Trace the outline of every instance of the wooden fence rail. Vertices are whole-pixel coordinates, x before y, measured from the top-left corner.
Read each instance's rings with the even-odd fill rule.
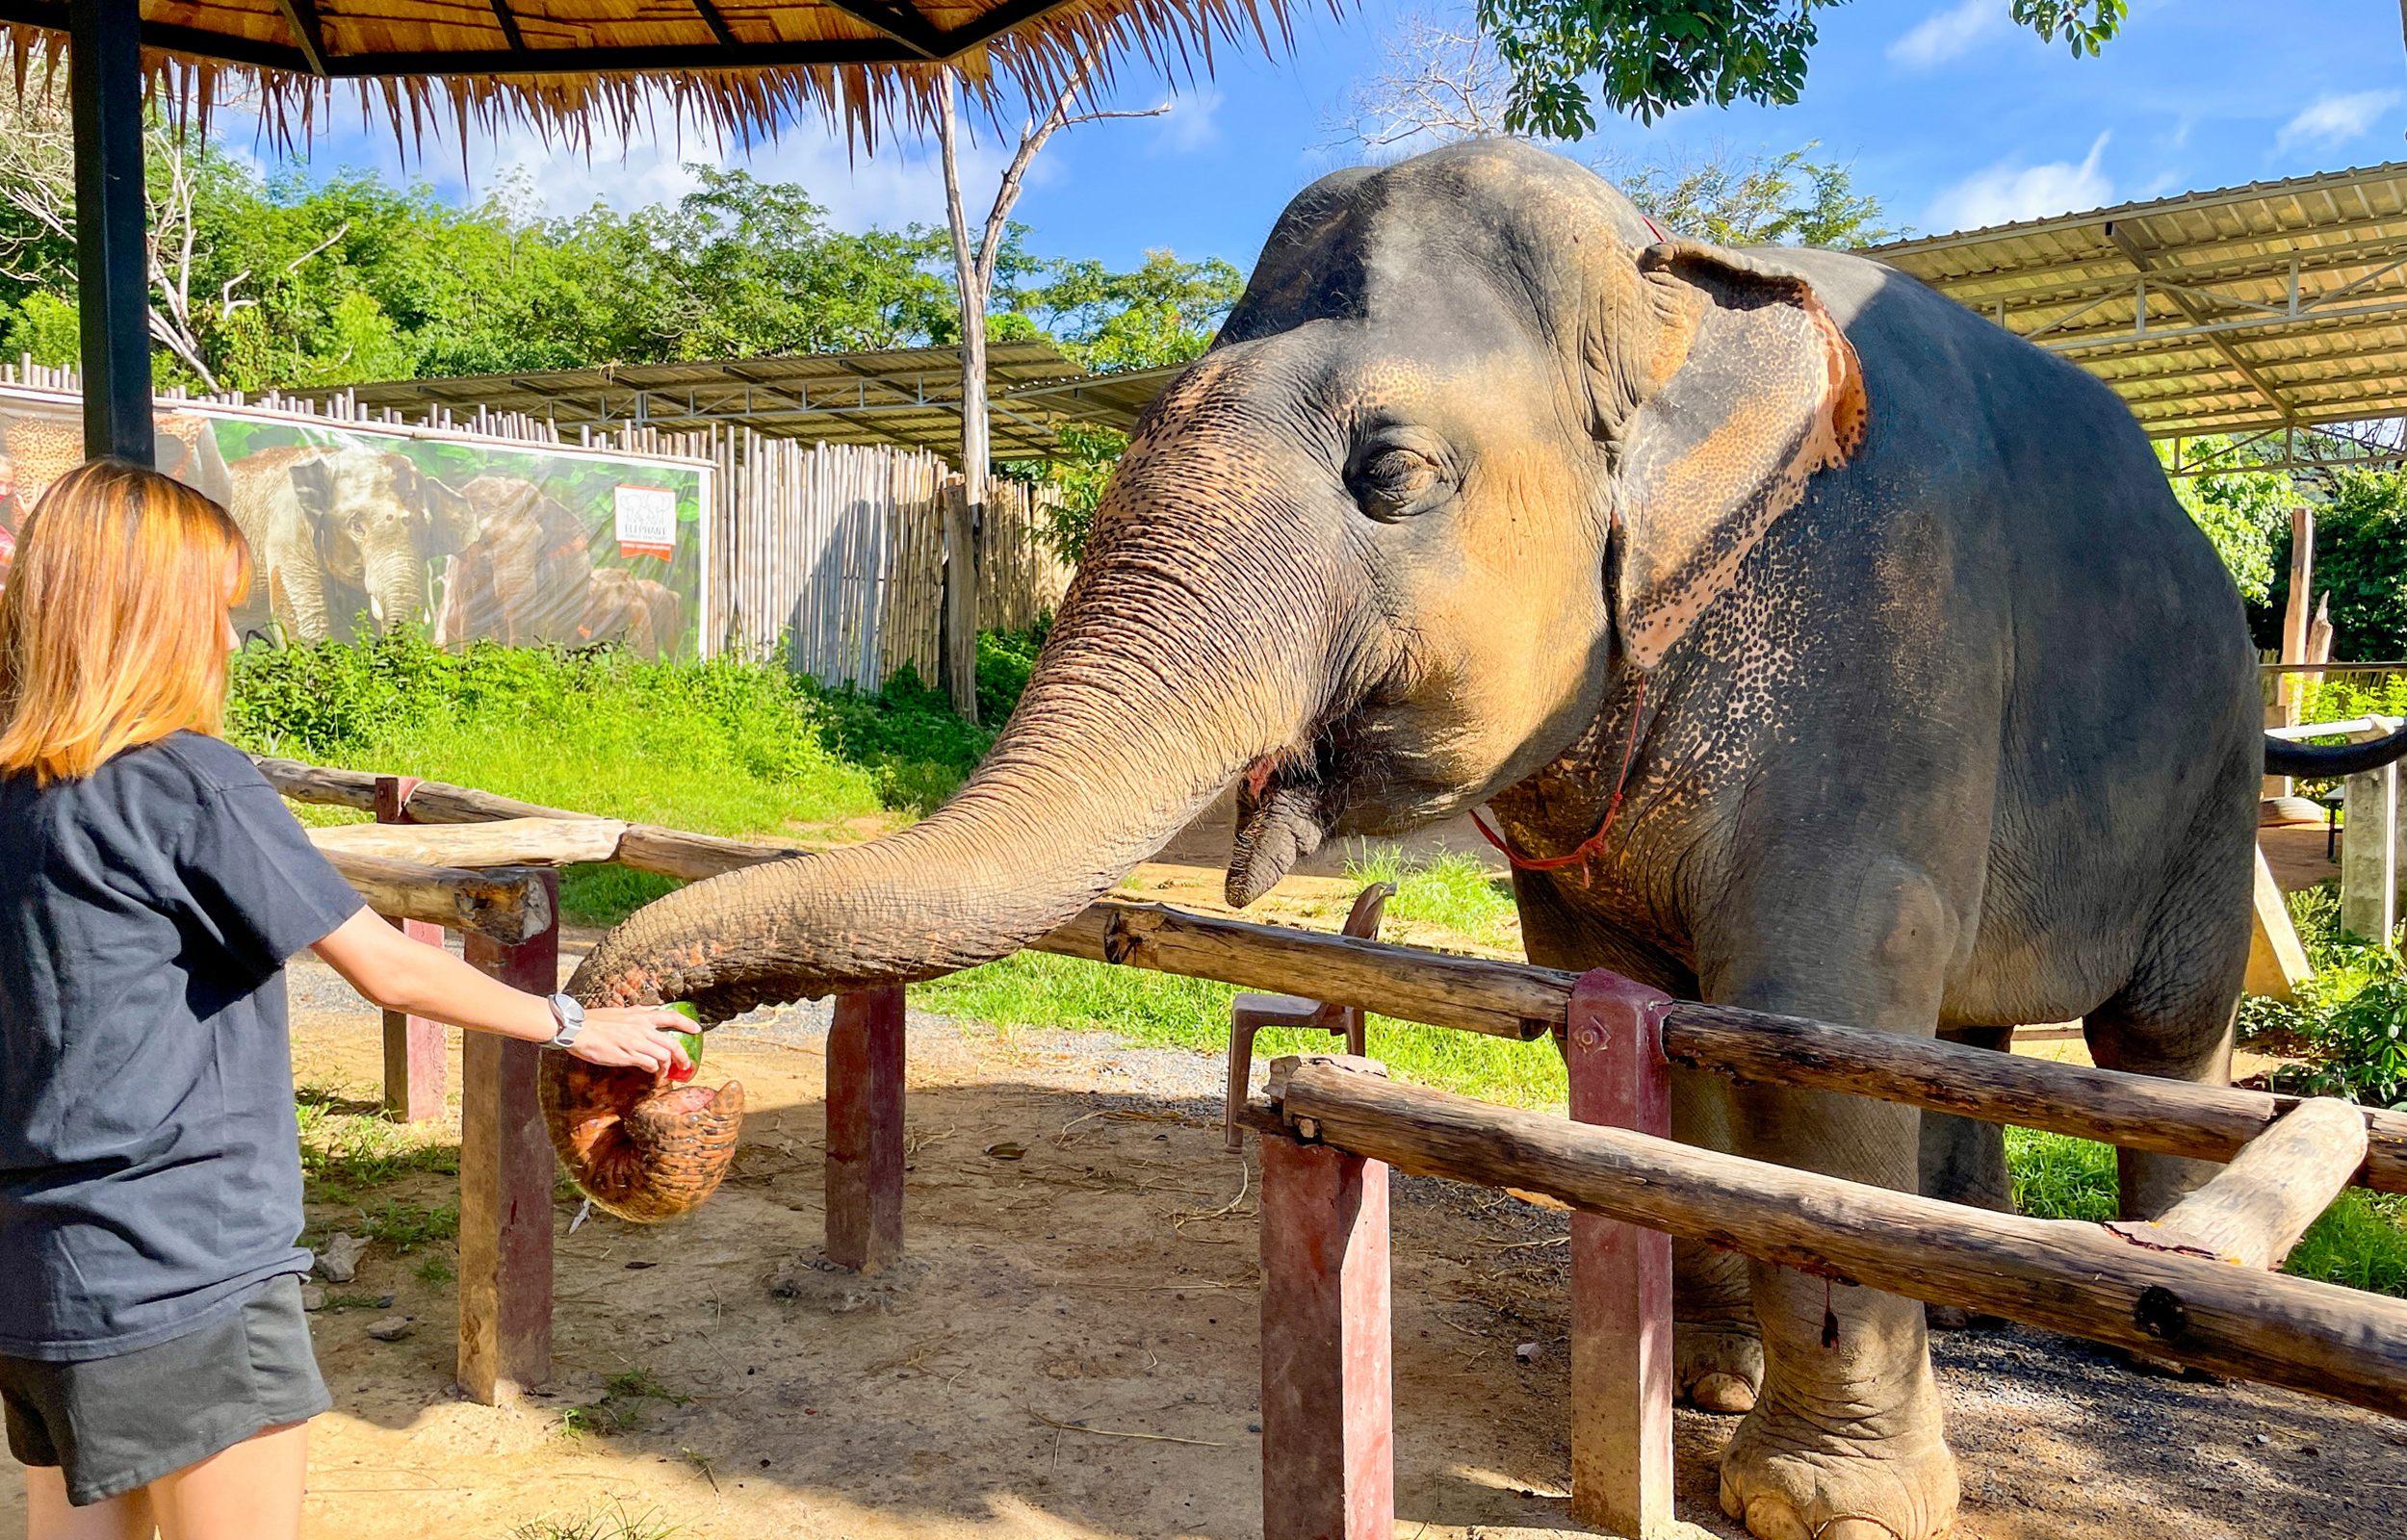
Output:
[[[1934,1111],[2193,1158],[2226,1162],[2298,1104],[2298,1097],[2061,1064],[1963,1044],[1693,1002],[1671,1002],[1660,1016],[1664,1050],[1674,1063],[1738,1079],[1784,1083],[1892,1100]],[[1410,1020],[1527,1041],[1562,1028],[1580,977],[1561,970],[1105,900],[1031,943],[1034,949],[1298,995]],[[622,864],[689,879],[805,852],[689,834],[630,826],[613,859]],[[408,799],[410,815],[424,823],[582,817],[438,783],[425,783]],[[294,800],[373,807],[373,775],[262,759],[266,779]],[[2407,1192],[2407,1112],[2363,1109],[2369,1147],[2354,1180],[2380,1192]],[[518,846],[522,863],[540,857]],[[416,846],[431,856],[440,843]]]
[[[1292,1066],[1271,1101],[1253,1104],[1245,1120],[1281,1138],[1298,1135],[1419,1174],[1542,1193],[1582,1211],[1712,1244],[1785,1266],[1921,1299],[1964,1305],[2039,1326],[2407,1417],[2407,1301],[2130,1244],[2096,1224],[1999,1214],[1698,1148],[1620,1129],[1583,1124],[1308,1062]]]

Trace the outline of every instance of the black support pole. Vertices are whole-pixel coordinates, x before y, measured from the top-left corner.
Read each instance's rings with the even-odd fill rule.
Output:
[[[88,456],[115,455],[143,465],[155,464],[150,354],[139,0],[70,0],[69,73],[76,167],[78,271],[86,449]]]

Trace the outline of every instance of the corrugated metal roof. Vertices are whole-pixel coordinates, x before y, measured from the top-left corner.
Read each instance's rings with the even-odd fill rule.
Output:
[[[2066,356],[2116,389],[2154,438],[2253,432],[2407,416],[2407,162],[2176,196],[1892,244],[1863,253],[1921,279],[2037,345]]]
[[[666,363],[396,381],[349,386],[327,395],[348,395],[362,407],[394,409],[412,417],[431,407],[490,409],[550,419],[565,427],[636,423],[684,431],[713,424],[750,426],[765,434],[828,442],[901,445],[954,455],[959,448],[961,357],[954,347],[923,347],[684,363]],[[1091,375],[1044,341],[993,342],[989,346],[990,415],[996,454],[1001,458],[1044,456],[1054,447],[1053,424],[1066,418],[1125,427],[1174,371],[1147,371],[1116,375]]]

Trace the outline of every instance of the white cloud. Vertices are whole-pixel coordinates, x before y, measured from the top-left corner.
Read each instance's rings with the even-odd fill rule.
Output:
[[[2333,146],[2365,135],[2387,111],[2400,100],[2399,91],[2375,90],[2342,95],[2324,95],[2284,126],[2277,137],[2277,151],[2287,151],[2302,141]]]
[[[1984,35],[1997,29],[2006,19],[2006,10],[1999,0],[1965,0],[1954,8],[1933,13],[1893,41],[1885,52],[1892,62],[1913,68],[1929,68],[1968,52]]]
[[[494,145],[472,152],[473,195],[480,195],[510,174],[521,173],[546,215],[581,213],[599,201],[622,210],[676,199],[698,185],[692,163],[742,168],[766,181],[800,183],[836,227],[857,231],[872,225],[942,224],[945,218],[941,167],[934,143],[897,138],[881,141],[875,154],[858,153],[841,137],[815,122],[790,126],[776,139],[733,148],[705,134],[620,139],[597,135],[591,152],[558,145],[527,131],[505,132]],[[981,218],[1009,155],[991,133],[962,146],[962,183],[974,218]],[[1042,162],[1029,180],[1043,181]]]
[[[1217,87],[1201,84],[1170,98],[1170,111],[1162,117],[1154,146],[1156,152],[1179,155],[1192,154],[1217,144],[1222,137],[1217,117],[1226,98]],[[1108,122],[1093,126],[1092,132],[1109,132],[1112,125]]]
[[[2104,206],[2112,199],[2112,183],[2098,167],[2109,135],[2101,133],[2082,163],[2058,162],[2023,167],[2004,161],[1948,188],[1932,202],[1922,226],[1932,231],[1965,230]]]

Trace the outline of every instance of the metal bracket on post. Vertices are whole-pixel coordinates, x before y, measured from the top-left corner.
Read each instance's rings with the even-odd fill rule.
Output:
[[[537,1076],[542,1044],[479,1032],[465,1034],[460,1169],[458,1379],[471,1399],[492,1406],[550,1378],[554,1230],[553,1196],[555,1159],[538,1098]],[[558,988],[557,872],[543,868],[505,868],[543,885],[553,919],[548,930],[513,946],[470,932],[463,939],[468,963],[515,988],[548,995]]]
[[[445,1033],[440,1022],[387,1010],[382,1014],[384,1080],[383,1106],[387,1116],[406,1123],[439,1119],[443,1115],[447,1074]],[[407,800],[421,783],[421,778],[379,776],[375,784],[375,814],[379,825],[414,823],[407,810]],[[445,944],[442,927],[432,923],[393,918],[390,922],[411,938],[441,949]]]
[[[857,1271],[874,1272],[900,1259],[903,1251],[905,991],[900,985],[838,995],[825,1058],[826,1155],[825,1171],[826,1251],[831,1262]]]
[[[1260,1138],[1260,1201],[1263,1540],[1393,1540],[1393,1366],[1388,1168],[1383,1162],[1269,1133]]]
[[[1668,1531],[1673,1520],[1672,1401],[1674,1383],[1670,1237],[1583,1212],[1571,1216],[1572,1276],[1572,1518],[1632,1540],[1649,1540]],[[1565,1050],[1572,1119],[1666,1138],[1670,1134],[1668,1065],[1662,1050],[1661,1009],[1670,997],[1600,968],[1580,978],[1568,1006]]]

